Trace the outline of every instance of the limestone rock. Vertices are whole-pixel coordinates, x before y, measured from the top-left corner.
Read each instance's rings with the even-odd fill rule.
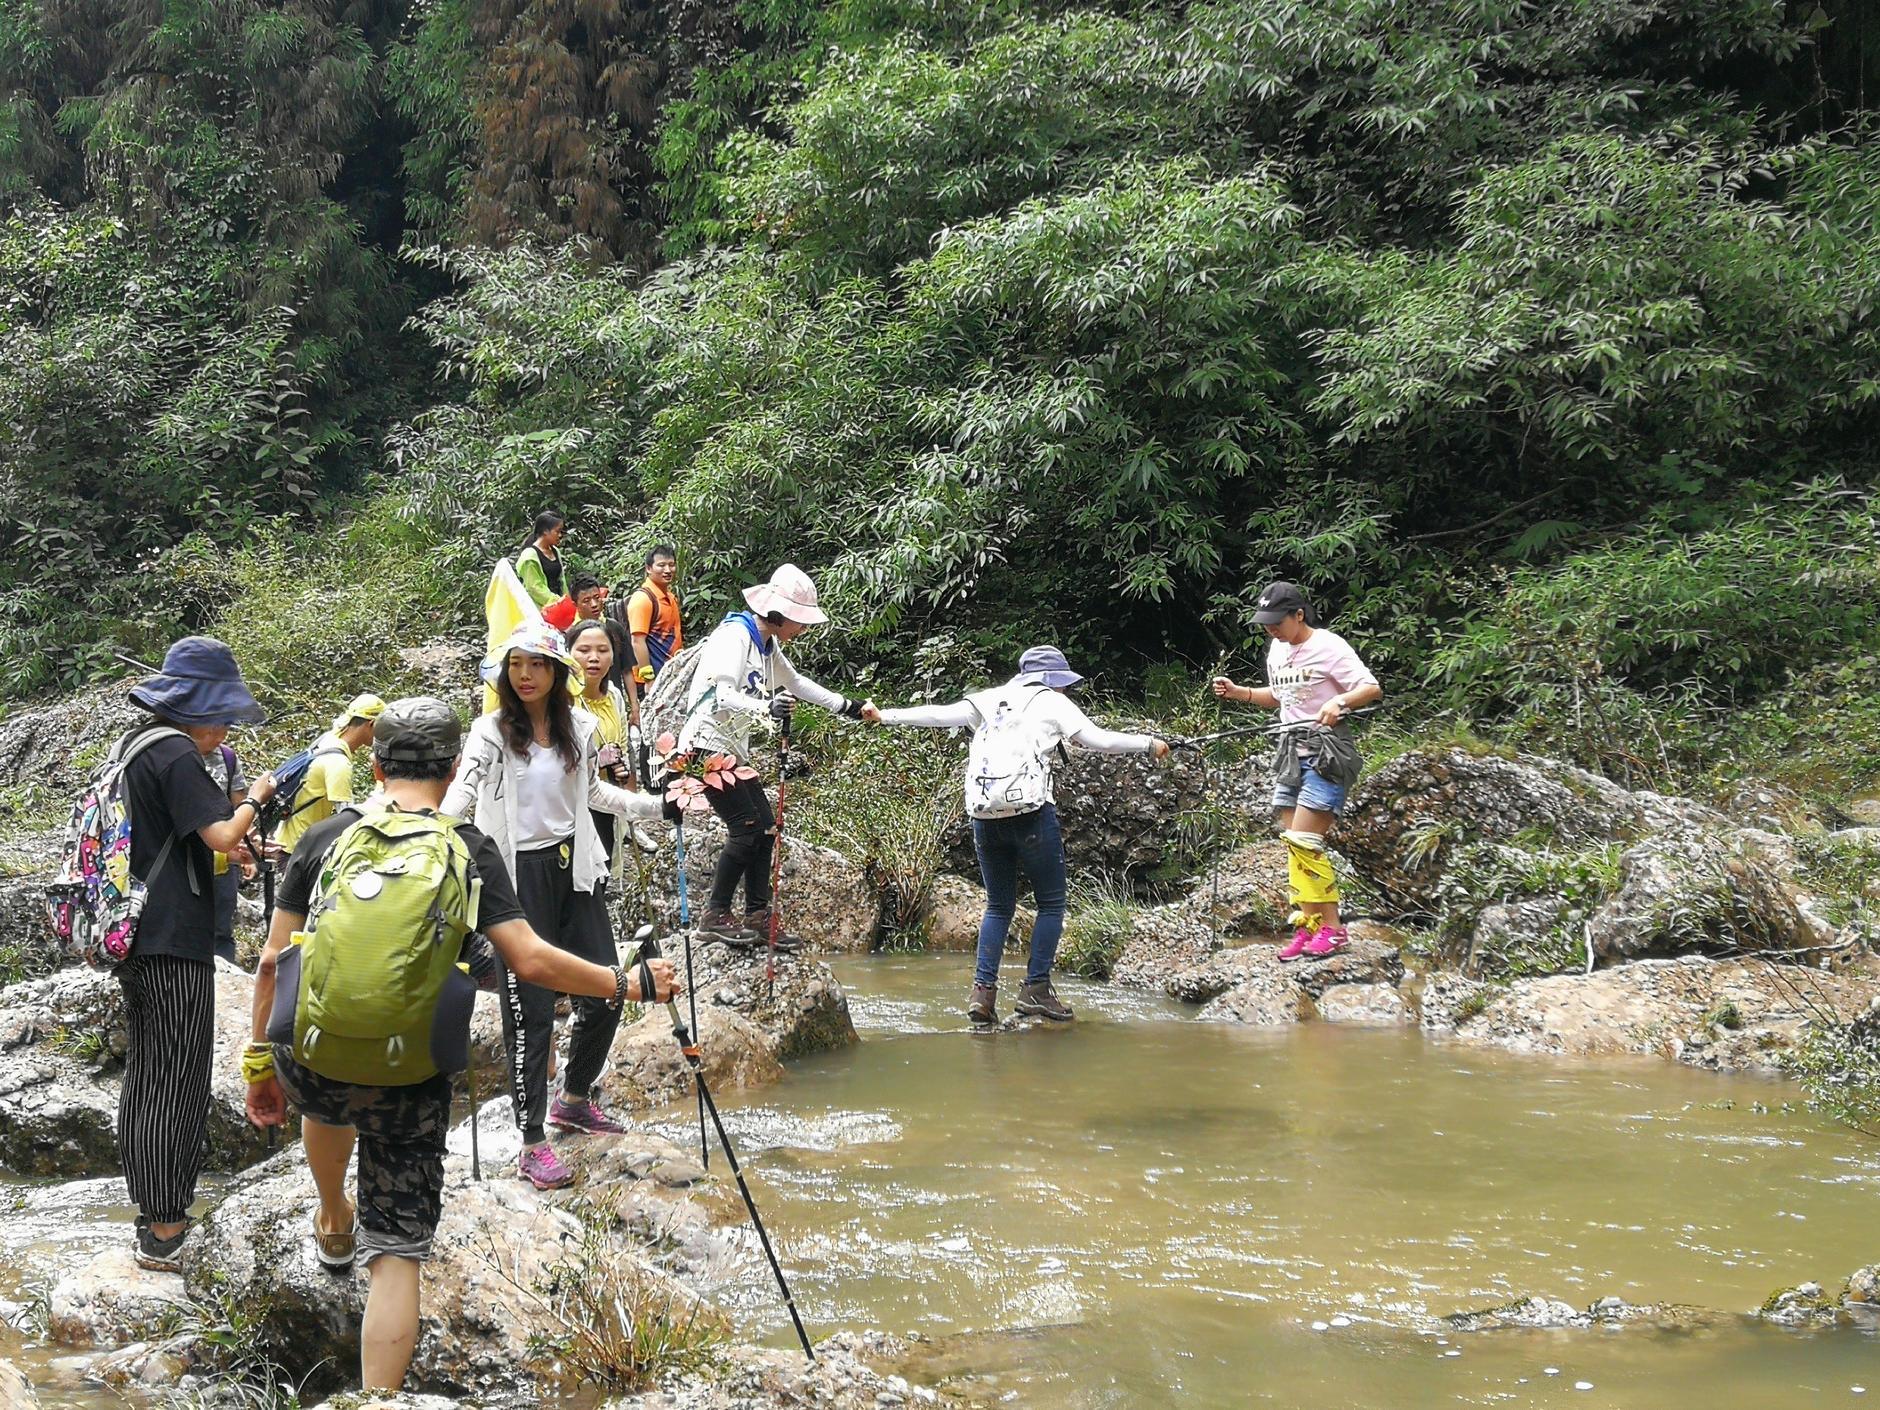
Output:
[[[1319,996],[1317,1002],[1319,1017],[1326,1022],[1386,1026],[1401,1026],[1415,1023],[1415,1015],[1408,1002],[1398,989],[1388,984],[1372,983],[1348,983],[1329,986]]]
[[[1134,913],[1134,929],[1112,969],[1112,982],[1134,988],[1165,990],[1173,976],[1203,964],[1221,947],[1221,941],[1207,921],[1188,901],[1174,904],[1141,909]]]
[[[1197,1016],[1201,1021],[1238,1023],[1253,1026],[1283,1026],[1302,1021],[1307,1015],[1307,996],[1275,965],[1257,967],[1245,980],[1205,1005]]]
[[[40,1048],[23,1048],[0,1054],[0,1166],[20,1174],[72,1177],[110,1173],[118,1168],[114,1131],[117,1100],[116,1083],[103,1084],[80,1062]]]
[[[665,1105],[689,1095],[693,1084],[690,1069],[676,1041],[667,1012],[662,1006],[650,1008],[637,1022],[622,1027],[616,1036],[601,1086],[611,1104],[644,1110]],[[699,1009],[700,1049],[707,1082],[715,1093],[742,1086],[761,1086],[780,1080],[783,1074],[768,1037],[754,1021],[735,1009],[702,1002]]]
[[[1188,901],[1192,909],[1219,934],[1233,941],[1273,935],[1285,929],[1291,908],[1288,889],[1286,844],[1278,838],[1270,838],[1239,848],[1220,859],[1217,905],[1214,870],[1211,866],[1196,876]]]
[[[722,944],[695,944],[693,982],[703,1027],[708,1007],[730,1008],[752,1022],[763,1036],[775,1060],[781,1061],[858,1042],[845,994],[828,967],[807,954],[776,954],[774,983],[767,977],[768,953],[762,945],[750,950],[736,950]],[[665,946],[668,955],[683,957],[682,941],[676,939]]]
[[[1425,1029],[1452,1026],[1456,1039],[1475,1045],[1573,1056],[1624,1053],[1660,1054],[1688,1064],[1720,1070],[1777,1071],[1782,1055],[1798,1041],[1812,1019],[1826,1013],[1848,1023],[1868,1008],[1880,990],[1880,978],[1871,972],[1835,974],[1754,960],[1644,960],[1584,974],[1519,980],[1502,988],[1432,979],[1424,994]]]
[[[127,1238],[123,1243],[101,1253],[56,1281],[48,1297],[48,1334],[55,1343],[71,1348],[116,1347],[129,1342],[156,1340],[169,1335],[192,1309],[181,1281],[175,1274],[147,1271],[137,1266]]]
[[[1826,1299],[1820,1284],[1809,1282],[1779,1290],[1771,1295],[1758,1311],[1762,1319],[1773,1324],[1788,1327],[1831,1326],[1839,1320],[1839,1309]]]
[[[1207,1002],[1258,977],[1267,977],[1314,998],[1333,986],[1352,984],[1396,985],[1403,976],[1402,958],[1395,947],[1375,939],[1354,938],[1344,950],[1322,959],[1302,958],[1291,962],[1279,961],[1279,946],[1268,943],[1245,945],[1217,952],[1195,966],[1173,972],[1165,978],[1162,987],[1169,996],[1187,1002]]]
[[[1589,924],[1594,950],[1604,958],[1625,958],[1690,949],[1730,952],[1744,949],[1802,949],[1830,944],[1834,929],[1805,905],[1790,881],[1794,866],[1793,852],[1780,839],[1747,830],[1680,826],[1657,832],[1626,851],[1621,860],[1622,880],[1618,891],[1598,907]]]
[[[1404,911],[1435,912],[1450,850],[1445,834],[1506,842],[1525,832],[1538,831],[1564,846],[1592,846],[1682,824],[1727,828],[1726,817],[1691,801],[1627,790],[1604,778],[1551,760],[1450,748],[1416,749],[1391,760],[1360,782],[1333,837],[1336,847],[1390,903]]]
[[[28,784],[68,803],[88,781],[90,773],[102,761],[111,745],[127,730],[149,718],[129,702],[128,694],[133,682],[128,680],[47,703],[12,711],[0,723],[0,790]]]
[[[39,1402],[24,1375],[10,1360],[0,1359],[0,1410],[36,1410]]]
[[[1498,1307],[1454,1314],[1444,1319],[1455,1331],[1474,1332],[1522,1329],[1564,1330],[1603,1327],[1646,1326],[1665,1331],[1689,1331],[1726,1320],[1722,1313],[1674,1303],[1634,1305],[1609,1295],[1582,1309],[1554,1297],[1530,1294]]]
[[[979,884],[963,877],[943,873],[934,879],[923,914],[926,950],[971,953],[976,950],[978,933],[986,902],[985,892]],[[1034,908],[1021,903],[1016,911],[1007,944],[1022,947],[1028,944],[1036,914]]]

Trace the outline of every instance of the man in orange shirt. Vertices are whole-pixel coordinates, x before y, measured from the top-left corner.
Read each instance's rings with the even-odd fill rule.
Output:
[[[633,678],[639,688],[649,684],[670,658],[684,647],[679,600],[672,588],[676,577],[676,553],[672,546],[663,544],[652,547],[644,561],[645,579],[628,597],[623,614],[631,636],[635,663]],[[637,690],[634,710],[637,716]]]

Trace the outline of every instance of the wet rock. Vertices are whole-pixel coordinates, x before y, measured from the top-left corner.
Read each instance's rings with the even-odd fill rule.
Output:
[[[1638,1325],[1663,1330],[1691,1330],[1726,1320],[1723,1314],[1706,1309],[1671,1303],[1636,1305],[1609,1295],[1582,1309],[1557,1298],[1531,1294],[1494,1308],[1452,1314],[1444,1320],[1457,1332],[1476,1332],[1521,1329],[1563,1330]]]
[[[1745,829],[1719,829],[1678,826],[1654,834],[1623,853],[1620,888],[1597,908],[1589,922],[1590,943],[1602,958],[1626,958],[1694,949],[1716,952],[1821,947],[1833,942],[1834,928],[1807,906],[1791,882],[1796,859],[1785,840]]]
[[[1839,1320],[1839,1308],[1826,1299],[1820,1284],[1810,1282],[1773,1292],[1759,1310],[1760,1317],[1767,1322],[1787,1327],[1830,1326]]]
[[[1515,1328],[1536,1329],[1558,1329],[1591,1323],[1578,1308],[1560,1299],[1530,1294],[1498,1307],[1452,1314],[1443,1319],[1452,1328],[1463,1333]]]
[[[978,933],[986,902],[985,892],[980,885],[963,877],[943,874],[934,879],[923,914],[926,950],[970,953],[976,950]],[[1028,944],[1036,910],[1022,903],[1016,910],[1007,945],[1021,948]]]
[[[1273,935],[1287,927],[1290,909],[1287,875],[1287,850],[1284,841],[1271,837],[1237,849],[1221,859],[1217,891],[1212,867],[1196,876],[1188,904],[1218,935],[1241,940]]]
[[[1462,837],[1508,843],[1521,834],[1540,834],[1565,847],[1590,847],[1679,825],[1727,828],[1725,816],[1688,800],[1626,790],[1607,779],[1551,760],[1450,747],[1414,750],[1391,760],[1361,781],[1333,837],[1336,847],[1390,903],[1403,912],[1436,913],[1448,859]]]
[[[934,1406],[941,1402],[935,1391],[883,1371],[876,1362],[891,1363],[907,1355],[904,1344],[880,1334],[840,1331],[818,1343],[816,1363],[806,1364],[800,1351],[734,1345],[719,1354],[717,1367],[664,1382],[657,1391],[610,1401],[607,1410],[766,1410],[791,1410],[808,1404],[833,1410],[874,1410],[901,1405]]]
[[[38,1400],[20,1369],[9,1360],[0,1359],[0,1410],[37,1410]]]
[[[1345,949],[1324,958],[1302,957],[1289,966],[1291,980],[1314,999],[1333,986],[1361,984],[1394,986],[1401,981],[1404,971],[1401,955],[1397,948],[1378,940],[1353,937]]]
[[[45,977],[11,986],[0,997],[0,1051],[39,1046],[84,1056],[94,1067],[122,1061],[125,1047],[122,988],[110,974],[87,968],[68,968]]]
[[[1112,982],[1129,987],[1164,990],[1175,976],[1205,963],[1223,944],[1206,918],[1187,902],[1175,904],[1139,909],[1133,915],[1133,931],[1112,969]],[[1224,991],[1224,987],[1192,1000],[1197,1002]]]
[[[849,1014],[847,996],[826,965],[807,955],[776,954],[774,982],[767,977],[768,953],[761,945],[751,950],[735,950],[723,944],[695,944],[693,981],[703,1026],[708,1006],[732,1009],[751,1021],[761,1033],[778,1062],[859,1042]],[[668,953],[682,955],[682,945],[674,941]]]
[[[90,1069],[74,1059],[33,1047],[0,1054],[0,1166],[19,1174],[74,1177],[110,1173],[118,1168],[114,1131],[117,1100],[116,1085],[99,1083]]]
[[[148,1391],[176,1386],[199,1362],[202,1343],[194,1335],[185,1334],[160,1342],[135,1342],[99,1357],[92,1364],[88,1375],[115,1390]]]
[[[1566,902],[1553,897],[1494,904],[1483,908],[1476,917],[1460,965],[1465,974],[1478,975],[1486,965],[1492,972],[1503,971],[1517,956],[1528,969],[1536,968],[1541,957],[1553,956],[1556,962],[1549,968],[1581,968],[1577,961],[1566,962],[1575,951],[1564,931],[1571,915]]]
[[[1205,1005],[1197,1016],[1201,1021],[1238,1023],[1253,1026],[1285,1026],[1309,1017],[1307,996],[1276,964],[1255,966],[1247,978]]]
[[[1302,958],[1289,963],[1278,960],[1279,946],[1267,942],[1245,945],[1217,952],[1195,966],[1169,974],[1161,985],[1168,996],[1187,1002],[1206,1002],[1258,978],[1269,978],[1290,986],[1313,999],[1331,987],[1350,984],[1396,985],[1404,975],[1401,957],[1396,947],[1374,939],[1354,938],[1345,950],[1321,959]]]
[[[335,1397],[322,1403],[316,1410],[461,1410],[461,1402],[451,1397],[405,1392],[394,1395],[355,1393]]]
[[[57,1344],[71,1348],[116,1347],[132,1342],[166,1339],[195,1311],[177,1274],[146,1271],[136,1264],[127,1237],[123,1244],[104,1251],[57,1280],[48,1297],[48,1336]]]
[[[664,1006],[649,1009],[642,1018],[618,1031],[610,1053],[609,1066],[601,1085],[610,1103],[640,1110],[666,1105],[690,1094],[693,1084],[691,1070],[676,1040]],[[762,1086],[780,1080],[783,1072],[768,1036],[754,1021],[735,1009],[702,1002],[699,1009],[699,1045],[707,1083],[715,1093],[738,1087]]]
[[[1337,984],[1325,989],[1317,999],[1318,1016],[1325,1022],[1385,1026],[1402,1026],[1414,1023],[1416,1018],[1411,1006],[1399,990],[1391,985],[1375,983]]]
[[[1847,1279],[1839,1299],[1839,1304],[1844,1314],[1861,1325],[1880,1325],[1880,1263],[1858,1269]]]
[[[1880,979],[1870,972],[1833,974],[1797,966],[1750,960],[1645,960],[1585,974],[1519,980],[1499,988],[1433,978],[1424,993],[1424,1028],[1449,1028],[1458,1040],[1475,1045],[1573,1056],[1630,1053],[1659,1054],[1691,1065],[1721,1070],[1778,1071],[1782,1055],[1800,1039],[1811,1020],[1826,1014],[1848,1023],[1869,1007],[1880,990]]]

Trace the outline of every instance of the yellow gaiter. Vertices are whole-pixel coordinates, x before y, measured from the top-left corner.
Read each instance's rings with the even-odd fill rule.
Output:
[[[1340,898],[1332,862],[1325,850],[1323,838],[1313,833],[1289,830],[1283,833],[1288,849],[1288,873],[1291,896],[1296,903],[1336,903]]]

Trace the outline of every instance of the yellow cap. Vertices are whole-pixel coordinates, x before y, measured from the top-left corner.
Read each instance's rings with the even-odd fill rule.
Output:
[[[386,708],[386,704],[378,695],[363,693],[354,698],[345,709],[333,720],[332,729],[336,734],[354,721],[361,720],[372,721],[377,719]]]

